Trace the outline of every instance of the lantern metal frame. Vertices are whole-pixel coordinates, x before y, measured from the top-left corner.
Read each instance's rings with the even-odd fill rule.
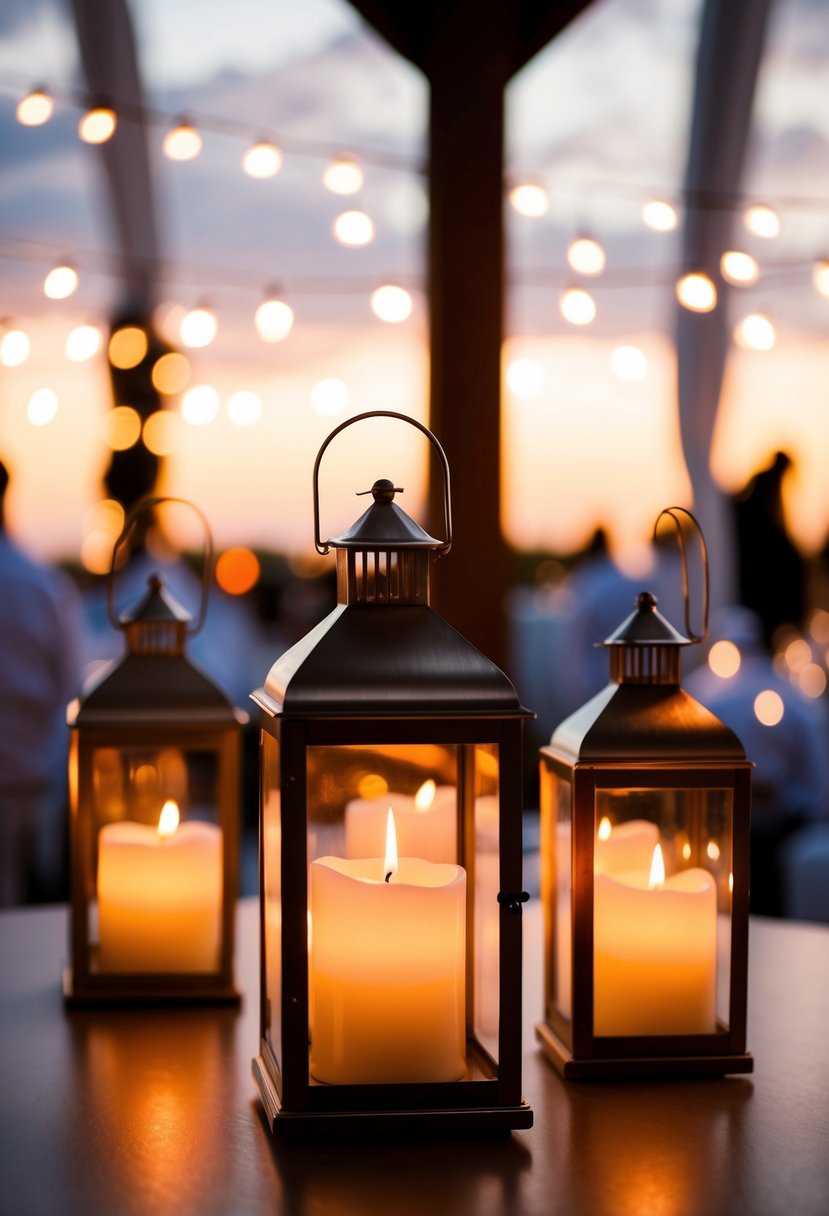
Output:
[[[654,534],[664,514],[675,522],[679,539],[687,637],[681,635],[655,610],[655,598],[643,592],[636,611],[604,644],[610,648],[612,680],[605,690],[558,727],[549,745],[540,750],[542,837],[542,898],[544,917],[544,1021],[536,1025],[536,1034],[544,1053],[567,1080],[608,1077],[717,1076],[752,1072],[753,1059],[746,1049],[749,878],[750,785],[752,768],[736,735],[680,687],[679,647],[701,640],[707,632],[708,600],[707,551],[697,520],[682,508],[667,508],[657,519]],[[690,802],[688,856],[703,856],[702,818],[706,794],[723,791],[730,806],[731,883],[727,1022],[717,1017],[714,1033],[595,1034],[594,1012],[594,884],[598,798],[603,792],[657,794],[662,790],[687,794]],[[685,545],[677,512],[689,517],[699,534],[703,566],[703,631],[696,635],[691,629]],[[569,812],[569,853],[562,868],[556,856],[559,793]],[[558,1006],[559,961],[568,974],[570,1002],[569,1018]],[[559,892],[557,886],[569,866],[571,898]],[[718,940],[716,967],[723,966]]]
[[[337,549],[338,608],[273,667],[265,686],[251,694],[260,709],[262,771],[260,777],[260,887],[261,967],[260,1052],[251,1065],[271,1131],[291,1139],[353,1134],[503,1134],[532,1125],[532,1110],[521,1094],[521,947],[522,923],[521,740],[525,711],[507,678],[431,609],[427,600],[430,557],[449,551],[452,536],[448,462],[435,436],[419,422],[391,411],[374,411],[354,417],[331,433],[321,448],[314,469],[315,535],[319,552]],[[457,860],[467,871],[467,1075],[458,1081],[329,1084],[312,1077],[309,1056],[309,758],[311,748],[401,748],[431,745],[456,749],[458,788],[456,803]],[[321,458],[331,440],[348,425],[377,416],[408,422],[426,435],[443,464],[446,541],[435,541],[391,502],[397,488],[390,482],[375,482],[375,506],[342,537],[323,543],[319,531],[318,475]],[[475,748],[488,745],[498,748],[498,948],[499,1000],[497,1062],[473,1036],[472,984],[476,846],[474,796]],[[266,898],[272,869],[281,877],[280,980],[278,1008],[271,1008],[267,950]],[[281,832],[278,849],[269,853],[265,793],[270,783],[279,791]],[[281,1051],[268,1038],[273,1018]]]
[[[127,653],[112,663],[66,712],[71,731],[69,764],[71,905],[69,932],[70,962],[63,971],[63,996],[67,1008],[179,1004],[238,1004],[241,998],[234,979],[235,906],[238,888],[241,761],[241,730],[249,716],[234,706],[224,690],[192,661],[186,651],[186,638],[194,636],[204,623],[212,571],[213,542],[204,513],[188,500],[165,496],[140,500],[127,516],[113,549],[107,589],[110,622],[127,636]],[[217,967],[208,971],[108,971],[98,968],[98,945],[92,938],[89,913],[97,897],[97,820],[94,784],[94,755],[103,748],[126,752],[178,748],[184,753],[211,757],[215,766],[215,821],[222,833],[221,856],[222,884]],[[188,627],[191,617],[163,588],[163,580],[153,575],[141,606],[119,618],[115,615],[113,581],[118,552],[142,514],[163,503],[181,503],[197,513],[205,534],[204,574],[199,612],[195,624]]]

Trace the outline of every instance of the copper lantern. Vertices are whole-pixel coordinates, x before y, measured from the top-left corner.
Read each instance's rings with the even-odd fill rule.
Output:
[[[736,735],[680,687],[681,648],[703,639],[690,630],[686,553],[679,507],[662,511],[677,525],[687,621],[682,635],[658,611],[654,595],[640,593],[633,612],[606,641],[612,676],[606,688],[560,725],[541,754],[542,899],[545,923],[545,1021],[536,1028],[543,1050],[567,1079],[635,1075],[716,1075],[751,1072],[752,1060],[746,1052],[746,1011],[749,862],[750,764]],[[707,628],[707,556],[702,532],[698,530],[704,569],[703,637]]]
[[[316,547],[321,554],[336,551],[338,602],[333,612],[273,665],[262,688],[252,694],[261,711],[260,901],[261,905],[261,1038],[253,1071],[272,1131],[302,1136],[351,1129],[485,1132],[530,1127],[533,1113],[521,1095],[521,927],[522,923],[521,742],[524,712],[507,677],[433,611],[429,603],[430,565],[452,545],[449,470],[442,448],[428,429],[408,417],[383,411],[353,418],[331,432],[318,453],[313,475]],[[391,480],[374,481],[371,506],[346,533],[323,543],[319,525],[319,470],[323,453],[344,427],[377,416],[409,422],[429,439],[443,466],[445,541],[429,535],[393,501],[401,491]]]
[[[186,640],[204,624],[212,565],[212,545],[205,518],[198,512],[208,537],[201,605],[196,622],[154,574],[139,602],[119,617],[115,617],[111,569],[108,588],[110,619],[126,636],[126,654],[107,668],[70,708],[71,965],[64,975],[64,996],[70,1006],[193,1001],[232,1002],[239,999],[233,980],[234,916],[237,887],[241,726],[246,719],[217,684],[187,656]],[[158,503],[184,500],[147,499],[132,511],[113,550],[112,567],[138,516]]]

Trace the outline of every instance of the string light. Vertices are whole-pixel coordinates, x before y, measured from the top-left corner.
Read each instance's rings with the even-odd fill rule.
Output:
[[[258,421],[262,413],[262,400],[256,393],[249,391],[241,391],[232,395],[228,401],[227,406],[228,414],[232,422],[241,427],[251,426]]]
[[[0,340],[0,364],[9,368],[19,366],[25,362],[30,352],[30,344],[28,336],[24,331],[17,329],[9,329]]]
[[[721,640],[714,643],[710,650],[708,657],[708,664],[710,669],[714,674],[723,679],[732,678],[739,671],[741,664],[741,654],[735,643],[729,640]]]
[[[190,381],[191,373],[190,362],[184,354],[177,352],[169,352],[159,357],[152,367],[151,378],[153,385],[159,393],[168,396],[176,395],[184,390]]]
[[[826,674],[822,667],[815,663],[810,663],[799,673],[798,682],[801,691],[809,698],[816,699],[822,696],[827,686],[827,679]]]
[[[678,225],[678,213],[672,204],[662,199],[653,198],[646,201],[642,209],[643,220],[647,227],[654,231],[661,232],[669,232],[675,230]]]
[[[578,273],[589,276],[599,275],[604,269],[606,262],[606,255],[604,249],[595,239],[583,236],[575,239],[567,246],[567,260],[571,268]]]
[[[242,166],[245,173],[252,178],[263,180],[275,176],[281,169],[283,162],[283,155],[281,151],[273,142],[266,140],[260,140],[249,147],[242,156]]]
[[[112,366],[118,369],[127,370],[139,365],[146,356],[148,349],[148,338],[146,333],[142,328],[135,326],[123,326],[112,333],[108,347],[108,358]]]
[[[217,415],[220,404],[219,394],[212,386],[204,384],[193,387],[187,390],[182,399],[181,406],[181,415],[189,423],[194,426],[204,426],[210,423]]]
[[[187,312],[182,319],[179,332],[182,343],[186,346],[192,348],[202,348],[210,344],[216,336],[218,325],[216,315],[209,307],[200,306]]]
[[[539,218],[547,212],[549,205],[549,199],[546,189],[538,182],[522,182],[513,186],[509,192],[509,201],[516,212],[528,218]]]
[[[728,250],[722,254],[720,261],[720,270],[724,279],[734,285],[749,285],[757,282],[759,278],[759,267],[756,259],[746,252],[735,250]]]
[[[544,380],[543,369],[537,361],[526,357],[521,357],[511,361],[507,368],[506,377],[508,388],[518,399],[529,400],[538,398],[543,390]]]
[[[361,166],[351,155],[341,154],[333,159],[325,168],[322,178],[324,186],[333,193],[340,195],[351,195],[356,193],[363,187],[364,175]]]
[[[739,346],[755,351],[769,351],[775,346],[776,334],[775,328],[771,320],[763,314],[753,313],[742,319],[734,329],[734,338]]]
[[[148,451],[160,457],[166,457],[175,453],[179,446],[179,419],[177,415],[167,410],[158,410],[149,416],[144,423],[142,434],[142,440]]]
[[[87,143],[97,145],[108,141],[114,135],[117,125],[117,119],[114,111],[109,106],[96,106],[87,111],[81,118],[78,127],[78,134],[81,140]]]
[[[349,247],[361,247],[370,243],[374,237],[374,224],[368,215],[358,210],[352,210],[341,213],[336,217],[333,227],[334,234],[339,243]]]
[[[32,394],[27,405],[27,418],[33,426],[43,426],[52,421],[58,411],[58,398],[54,391],[48,388],[41,388]]]
[[[753,705],[755,716],[760,723],[769,727],[777,725],[782,719],[784,715],[784,704],[780,695],[774,690],[766,689],[756,695]]]
[[[291,331],[294,321],[294,314],[290,306],[280,299],[274,296],[267,299],[257,308],[254,319],[257,332],[262,340],[271,343],[276,343],[285,339]]]
[[[371,295],[371,308],[374,314],[382,321],[394,324],[403,322],[409,317],[412,311],[412,299],[408,291],[397,285],[386,284],[376,289]]]
[[[829,298],[829,259],[823,258],[815,262],[812,271],[812,278],[813,284],[817,291],[824,297]]]
[[[104,441],[113,451],[124,451],[135,445],[142,434],[142,425],[140,415],[130,406],[118,406],[108,411],[103,420],[102,429]]]
[[[39,88],[33,90],[20,100],[16,108],[16,118],[22,125],[33,127],[45,124],[51,117],[54,111],[54,99],[43,89]]]
[[[764,239],[772,239],[779,234],[781,227],[780,220],[775,210],[766,204],[753,204],[744,211],[743,219],[745,227],[755,235]]]
[[[561,294],[559,303],[561,313],[565,320],[574,325],[583,326],[590,324],[595,318],[597,310],[592,296],[584,289],[580,287],[570,287]]]
[[[162,146],[164,154],[171,160],[180,161],[189,161],[198,156],[203,146],[202,138],[198,130],[189,122],[182,119],[165,135]]]
[[[680,304],[691,311],[702,313],[710,312],[716,307],[717,299],[717,293],[715,285],[707,275],[699,272],[694,272],[683,275],[676,284],[676,295]]]
[[[314,385],[311,391],[310,398],[312,409],[319,415],[323,417],[330,417],[341,413],[347,406],[349,399],[349,392],[347,386],[341,379],[333,378],[327,378]]]
[[[77,288],[79,283],[78,275],[74,267],[67,264],[60,264],[49,271],[44,281],[43,288],[44,293],[48,298],[59,300],[67,298],[73,294]]]
[[[66,339],[65,350],[66,357],[72,362],[81,363],[93,358],[101,349],[103,340],[100,329],[91,325],[80,325],[71,330]]]
[[[614,349],[611,355],[611,371],[621,380],[631,382],[640,382],[645,380],[647,375],[647,359],[643,351],[638,347],[631,345],[623,345]]]

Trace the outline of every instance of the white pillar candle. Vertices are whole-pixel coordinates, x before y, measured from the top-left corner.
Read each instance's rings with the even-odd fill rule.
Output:
[[[221,935],[222,873],[222,830],[215,825],[192,820],[163,835],[159,828],[133,822],[112,823],[101,829],[98,839],[98,872],[99,968],[107,972],[205,972],[218,970]]]
[[[603,818],[600,822],[595,841],[594,870],[595,874],[612,874],[621,871],[641,870],[648,875],[655,846],[659,843],[659,829],[655,823],[644,820],[633,820],[612,825],[609,819]]]
[[[342,1084],[445,1082],[459,1079],[465,1073],[465,871],[459,866],[403,857],[389,880],[385,858],[345,859],[324,856],[310,865],[310,904],[313,941],[311,957],[311,1073],[320,1081]]]
[[[400,856],[419,858],[436,863],[453,863],[457,857],[457,829],[456,788],[452,786],[437,786],[431,780],[424,783],[414,797],[391,791],[378,799],[355,799],[347,802],[345,812],[346,854],[348,858],[382,857],[385,845],[387,814],[390,806],[394,813]]]
[[[665,879],[641,870],[596,875],[594,881],[594,1034],[599,1035],[643,1035],[713,1033],[716,1028],[717,919],[716,886],[713,877],[705,870],[693,867]],[[653,855],[661,861],[661,851],[657,845]]]

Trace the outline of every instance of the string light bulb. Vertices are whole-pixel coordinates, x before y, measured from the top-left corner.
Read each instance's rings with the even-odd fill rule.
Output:
[[[829,298],[829,258],[822,258],[815,262],[812,271],[812,279],[815,289],[824,297]]]
[[[404,322],[412,313],[412,298],[408,291],[398,285],[386,284],[376,289],[371,296],[371,310],[377,318],[387,323],[395,324]]]
[[[189,423],[194,426],[204,426],[210,423],[217,415],[220,404],[219,394],[211,385],[203,384],[189,389],[185,392],[181,402],[181,415]]]
[[[606,262],[606,254],[600,243],[591,237],[581,236],[571,241],[567,249],[567,260],[570,266],[575,272],[588,276],[599,275],[604,269]]]
[[[684,275],[678,280],[676,287],[676,295],[680,304],[688,310],[700,313],[706,313],[712,311],[717,305],[717,291],[715,285],[708,275],[700,272],[692,272]]]
[[[30,423],[35,426],[43,426],[52,421],[58,411],[58,399],[56,393],[48,388],[41,388],[32,394],[27,405],[27,416]]]
[[[632,345],[622,345],[615,348],[611,355],[611,369],[616,377],[627,382],[640,382],[645,380],[647,376],[647,359],[645,354],[639,347]]]
[[[774,325],[768,316],[760,313],[752,313],[742,319],[734,329],[734,338],[738,345],[746,349],[757,351],[768,351],[774,347],[776,339],[776,333]]]
[[[231,396],[227,403],[227,412],[232,422],[239,427],[246,427],[255,424],[262,415],[262,401],[257,393],[250,391],[239,391]]]
[[[523,400],[530,400],[538,398],[541,394],[544,386],[544,375],[542,367],[537,361],[527,357],[520,357],[511,361],[507,367],[506,378],[509,390],[516,397]]]
[[[181,118],[166,134],[163,141],[163,152],[169,159],[182,162],[191,160],[198,156],[203,146],[202,138],[198,130],[188,121]]]
[[[143,361],[148,351],[148,337],[146,332],[142,327],[131,325],[124,325],[113,331],[108,346],[108,356],[110,364],[117,369],[126,370],[136,367]]]
[[[322,179],[325,187],[333,193],[340,195],[351,195],[357,193],[363,186],[364,176],[362,168],[355,158],[347,154],[341,154],[334,158],[325,168]]]
[[[43,290],[47,298],[58,300],[67,298],[73,294],[78,287],[79,279],[76,270],[69,263],[61,263],[48,272],[44,281]]]
[[[743,218],[745,227],[756,236],[765,239],[771,239],[777,236],[782,228],[779,217],[773,208],[766,204],[753,204],[744,211]]]
[[[264,341],[271,343],[276,343],[285,339],[291,331],[294,321],[294,314],[290,306],[275,294],[269,296],[257,309],[254,317],[254,321],[258,335]]]
[[[574,325],[583,326],[590,324],[595,318],[597,310],[594,298],[582,287],[569,287],[561,294],[559,302],[560,311],[565,320]]]
[[[336,217],[333,227],[334,234],[338,242],[348,247],[362,247],[370,243],[374,237],[374,224],[370,217],[360,210],[351,210],[341,213]]]
[[[28,336],[22,329],[8,329],[0,340],[0,364],[9,368],[19,366],[25,362],[30,352],[30,344]]]
[[[43,125],[50,119],[54,111],[54,99],[42,88],[35,88],[20,100],[16,108],[16,118],[22,125],[31,127]]]
[[[79,138],[84,142],[96,145],[107,141],[114,135],[117,125],[117,119],[115,113],[110,106],[102,105],[91,108],[81,117],[78,128]]]
[[[215,314],[211,308],[203,305],[195,308],[186,313],[181,321],[179,335],[183,344],[190,348],[200,348],[208,346],[215,338],[218,327],[218,322]]]
[[[728,250],[722,254],[720,261],[720,270],[724,279],[734,285],[749,285],[757,282],[759,278],[759,267],[756,259],[746,252],[735,250]]]
[[[260,140],[248,147],[242,156],[242,166],[245,173],[252,178],[262,180],[274,177],[282,167],[284,158],[281,150],[272,141]]]
[[[547,191],[541,183],[535,182],[521,182],[513,186],[509,192],[509,201],[515,211],[519,214],[528,218],[539,218],[547,212],[549,207],[549,199]]]
[[[84,362],[94,357],[100,350],[102,346],[102,335],[100,329],[92,325],[81,325],[72,329],[66,338],[65,351],[66,357],[71,361],[77,363]]]
[[[327,378],[314,385],[310,395],[311,405],[314,412],[323,417],[330,417],[341,413],[347,405],[349,400],[349,393],[347,385],[339,378]]]
[[[678,225],[678,216],[675,207],[664,199],[653,198],[646,201],[642,209],[643,221],[649,229],[659,232],[669,232],[675,230]]]

